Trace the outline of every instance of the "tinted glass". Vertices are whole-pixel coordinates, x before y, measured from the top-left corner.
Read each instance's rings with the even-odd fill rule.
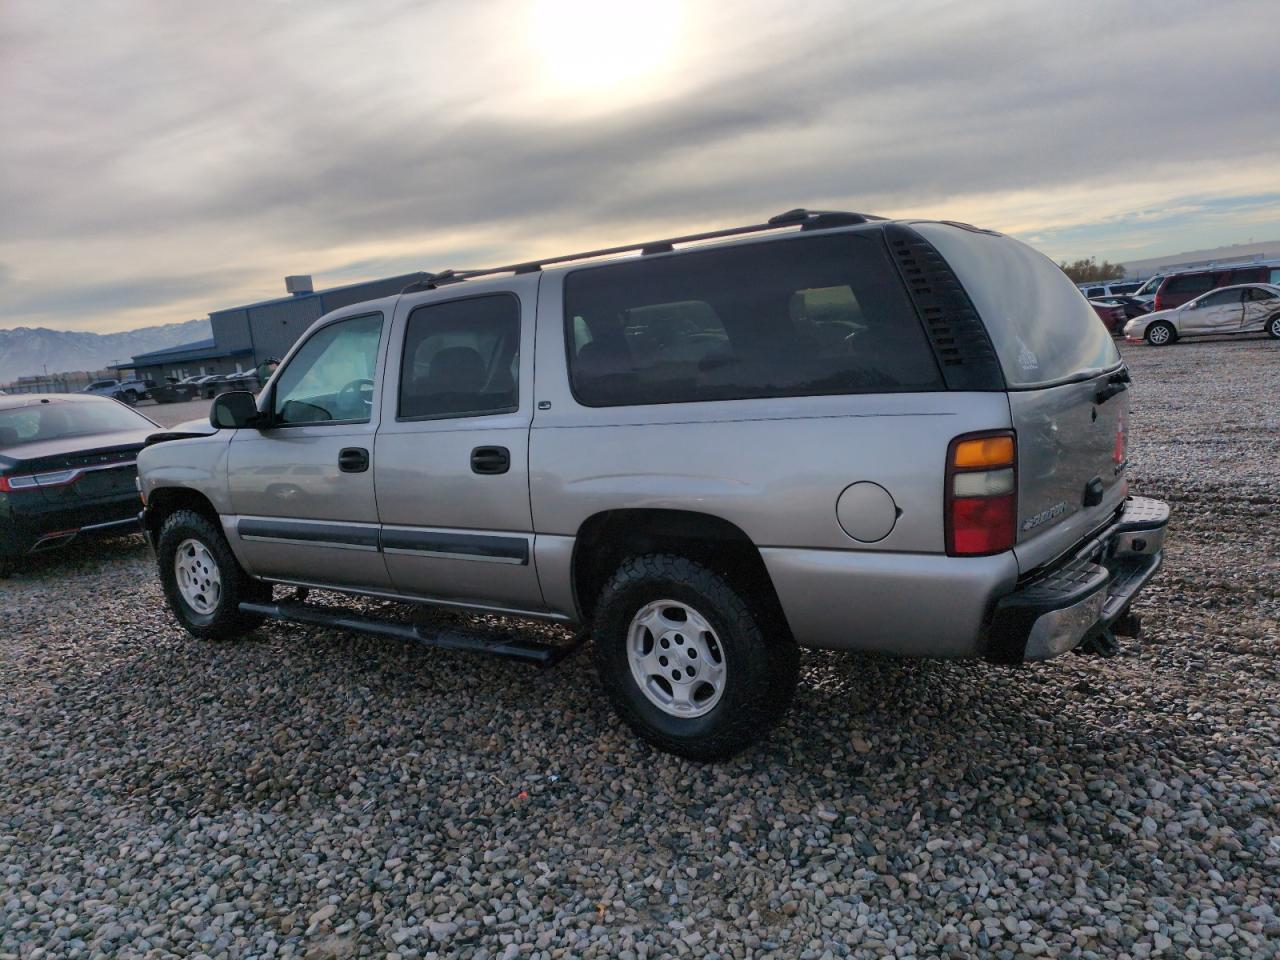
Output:
[[[1165,293],[1176,293],[1181,294],[1202,292],[1212,289],[1214,285],[1212,275],[1207,273],[1185,274],[1168,278],[1161,289]]]
[[[127,408],[113,402],[102,403],[54,401],[15,408],[0,410],[0,449],[28,443],[122,431],[155,429],[155,424]]]
[[[1276,299],[1278,295],[1274,292],[1258,288],[1250,288],[1247,292],[1248,299],[1251,301],[1264,301]]]
[[[1270,272],[1268,268],[1262,267],[1235,268],[1227,273],[1229,278],[1226,282],[1232,284],[1255,282],[1263,282],[1267,280]]]
[[[574,396],[588,406],[606,406],[811,395],[938,390],[943,387],[931,350],[878,233],[807,237],[582,269],[569,274],[565,282],[566,335]]]
[[[375,388],[374,375],[383,320],[381,314],[341,320],[324,327],[308,339],[291,359],[281,375],[274,392],[274,410],[277,424],[300,424],[336,421],[359,423],[370,421]]]
[[[1214,292],[1204,296],[1197,301],[1197,307],[1213,307],[1240,303],[1244,292],[1240,289],[1233,289]]]
[[[487,415],[517,411],[520,322],[519,300],[513,295],[498,294],[418,307],[410,314],[401,366],[399,417],[409,419]]]
[[[1100,297],[1106,294],[1106,288],[1102,287],[1091,287],[1086,292],[1086,296],[1091,298]]]

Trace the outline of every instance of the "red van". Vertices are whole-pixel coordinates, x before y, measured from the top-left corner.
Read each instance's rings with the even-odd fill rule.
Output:
[[[1251,264],[1232,267],[1218,267],[1202,270],[1173,274],[1165,278],[1156,292],[1154,304],[1154,310],[1163,310],[1179,306],[1208,291],[1230,285],[1254,282],[1276,283],[1280,276],[1280,268],[1272,264]]]

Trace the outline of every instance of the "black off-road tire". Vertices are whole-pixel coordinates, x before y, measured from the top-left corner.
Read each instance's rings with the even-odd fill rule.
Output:
[[[1274,339],[1280,339],[1280,312],[1273,315],[1268,319],[1266,329],[1269,336]]]
[[[766,608],[752,603],[724,577],[695,561],[673,554],[648,554],[626,558],[604,588],[597,603],[592,628],[595,662],[602,684],[619,716],[640,736],[661,750],[696,760],[712,760],[730,757],[764,736],[779,721],[791,703],[799,678],[799,651],[784,624]],[[698,718],[673,717],[649,700],[633,677],[627,652],[628,633],[633,617],[647,604],[667,598],[694,608],[712,625],[723,652],[726,666],[724,691],[713,709]]]
[[[1164,346],[1171,345],[1177,342],[1178,336],[1176,329],[1170,324],[1164,321],[1157,321],[1147,326],[1144,336],[1149,345],[1156,346]],[[1157,342],[1152,339],[1152,331],[1158,328],[1167,331],[1169,337],[1161,342]]]
[[[239,609],[240,602],[268,602],[271,597],[271,586],[249,576],[240,566],[219,527],[206,516],[189,509],[178,509],[165,519],[157,543],[157,558],[159,574],[166,600],[176,619],[192,635],[201,639],[231,640],[245,635],[261,624],[263,618],[242,613]],[[210,612],[200,613],[186,602],[178,586],[174,555],[186,540],[196,540],[203,544],[216,562],[221,581],[221,591],[216,607]]]

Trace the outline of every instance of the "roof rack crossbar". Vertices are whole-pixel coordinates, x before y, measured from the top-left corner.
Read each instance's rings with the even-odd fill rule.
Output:
[[[638,251],[645,255],[670,252],[679,244],[719,239],[798,226],[804,229],[818,229],[856,224],[885,218],[873,215],[839,211],[813,211],[797,208],[771,218],[763,223],[610,247],[496,267],[465,270],[446,270],[410,285],[404,292],[434,288],[440,284],[505,273],[518,274],[536,272],[548,266]]]

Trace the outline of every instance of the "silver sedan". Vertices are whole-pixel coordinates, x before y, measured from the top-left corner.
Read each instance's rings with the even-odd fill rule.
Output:
[[[1280,286],[1266,283],[1247,283],[1219,288],[1204,294],[1180,306],[1147,314],[1129,321],[1124,328],[1126,340],[1134,342],[1145,341],[1154,346],[1164,346],[1175,342],[1182,337],[1267,332],[1272,338],[1280,339]]]

